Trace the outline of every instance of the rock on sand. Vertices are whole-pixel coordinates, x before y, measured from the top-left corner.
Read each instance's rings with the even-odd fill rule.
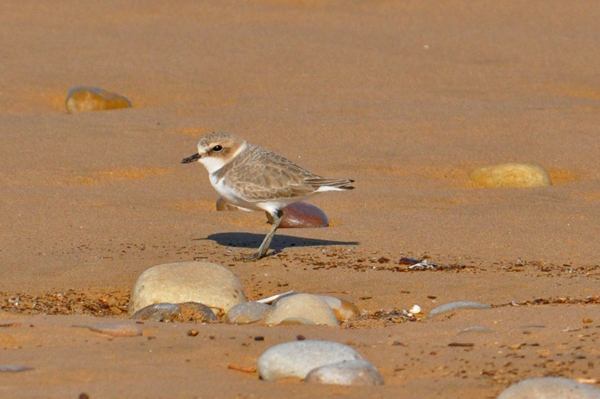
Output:
[[[201,303],[211,308],[226,311],[238,303],[246,302],[244,291],[239,279],[228,269],[220,265],[207,262],[181,262],[155,266],[143,272],[135,283],[131,296],[129,311],[130,315],[144,307],[158,303],[175,303],[196,302]]]
[[[544,168],[537,164],[507,163],[504,164],[481,167],[471,172],[469,178],[479,186],[490,188],[506,188],[529,187],[551,186],[552,184],[550,177]]]

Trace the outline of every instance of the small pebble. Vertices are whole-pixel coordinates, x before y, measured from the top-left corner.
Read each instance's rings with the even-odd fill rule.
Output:
[[[384,385],[384,381],[382,377],[373,365],[363,360],[356,360],[352,361],[344,361],[323,366],[316,368],[309,372],[305,379],[306,382],[313,383],[345,385],[361,385],[365,386]]]
[[[76,327],[80,327],[87,328],[91,331],[102,334],[114,337],[128,337],[141,336],[143,332],[142,328],[138,324],[130,322],[117,322],[113,323],[98,323],[89,325],[73,326]]]
[[[314,205],[304,202],[297,202],[287,206],[283,210],[283,218],[278,228],[312,228],[329,227],[329,220],[325,213],[321,209]],[[268,221],[272,224],[273,220],[269,213],[266,213]]]
[[[34,369],[31,367],[24,366],[9,364],[5,365],[0,366],[0,373],[12,373],[28,371]]]
[[[317,296],[309,294],[297,294],[295,295],[287,296],[280,299],[276,302],[274,311],[265,319],[265,324],[270,325],[276,325],[289,318],[299,318],[306,319],[316,324],[335,326],[339,325],[336,315],[329,305]]]
[[[429,319],[439,315],[460,309],[491,309],[492,306],[485,304],[476,302],[464,301],[456,301],[458,302],[453,302],[442,305],[435,308],[427,315],[426,319]]]
[[[157,303],[159,304],[150,305],[143,308],[139,310],[133,314],[132,318],[138,320],[150,320],[162,322],[171,322],[182,321],[183,319],[182,311],[178,305],[169,303]]]
[[[79,399],[89,399],[89,395],[86,393],[82,393],[79,395]]]
[[[507,388],[499,395],[497,399],[600,399],[600,389],[566,378],[547,377],[541,378],[534,378],[521,381],[514,384]]]
[[[188,330],[186,334],[187,336],[196,337],[199,333],[199,331],[194,329],[189,329],[191,330]]]
[[[190,321],[205,322],[216,321],[217,319],[213,311],[207,306],[201,303],[195,302],[186,302],[177,304],[181,310],[182,315],[184,321]]]
[[[419,305],[414,305],[410,308],[409,312],[413,314],[419,314],[421,311],[421,309]]]
[[[535,164],[508,163],[506,164],[494,165],[482,167],[472,171],[468,178],[480,186],[490,188],[532,187],[548,186],[552,185],[551,179],[546,171],[541,165]]]
[[[66,104],[66,108],[69,113],[85,112],[92,111],[106,110],[132,107],[131,102],[124,96],[104,90],[100,88],[88,86],[79,86],[71,89],[67,95]]]
[[[129,311],[131,315],[145,306],[163,302],[175,304],[189,302],[201,303],[209,307],[226,311],[238,303],[247,302],[241,282],[229,269],[218,264],[198,261],[185,262],[165,264],[152,267],[143,272],[137,280],[132,290]]]
[[[268,381],[273,381],[283,378],[295,378],[304,379],[311,370],[329,364],[345,361],[358,360],[362,360],[361,355],[348,346],[336,342],[312,340],[304,340],[285,343],[274,346],[263,353],[258,360],[258,370],[262,379]]]
[[[273,311],[274,307],[263,303],[255,302],[245,302],[236,305],[229,310],[226,316],[225,321],[230,324],[249,324],[261,321],[263,320]]]

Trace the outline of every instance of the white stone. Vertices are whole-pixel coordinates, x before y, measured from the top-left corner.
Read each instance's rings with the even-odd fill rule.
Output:
[[[426,319],[430,319],[436,316],[460,309],[492,309],[493,306],[477,302],[467,301],[457,301],[441,305],[435,308],[427,315]]]
[[[312,340],[304,340],[285,343],[274,346],[262,354],[258,361],[258,371],[261,378],[267,381],[272,381],[283,378],[295,378],[304,379],[311,370],[329,364],[345,361],[362,360],[363,358],[353,349],[345,345],[336,342]]]
[[[309,372],[304,381],[311,383],[331,384],[342,385],[362,385],[366,386],[383,385],[384,381],[382,377],[373,365],[363,360],[356,360],[352,361],[344,361],[323,366],[316,368]]]
[[[228,269],[220,265],[207,262],[182,262],[155,266],[143,272],[135,283],[131,296],[129,311],[130,315],[146,306],[162,302],[173,303],[196,302],[201,303],[211,308],[221,310],[226,312],[236,304],[246,302],[244,291],[239,279]]]
[[[339,325],[338,319],[330,306],[316,295],[306,294],[297,294],[295,295],[287,296],[280,299],[276,302],[274,311],[265,319],[265,324],[270,325],[276,325],[289,318],[301,318],[309,320],[316,324],[335,326]]]
[[[600,399],[600,390],[594,387],[572,380],[564,378],[548,377],[542,378],[534,378],[521,381],[510,386],[499,395],[497,399]]]

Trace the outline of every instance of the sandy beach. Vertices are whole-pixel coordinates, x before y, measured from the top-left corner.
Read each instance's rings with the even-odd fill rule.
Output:
[[[258,1],[218,3],[183,1],[173,5],[158,1],[58,2],[0,1],[0,222],[0,364],[18,364],[33,368],[20,373],[0,372],[0,398],[117,398],[238,398],[323,397],[430,398],[439,397],[494,398],[513,382],[540,376],[562,376],[600,386],[600,168],[599,5],[593,1],[507,1],[499,3],[462,1]],[[126,320],[129,295],[138,276],[153,265],[194,260],[219,263],[237,274],[250,301],[290,290],[341,297],[357,305],[365,317],[341,327],[279,326],[143,322],[143,337],[112,338],[72,326]],[[252,264],[233,259],[256,250],[269,230],[263,212],[215,212],[217,196],[202,165],[180,163],[194,152],[199,138],[212,131],[228,131],[278,153],[321,176],[355,179],[355,191],[317,195],[309,201],[324,210],[331,221],[329,228],[279,229],[272,243],[275,255]],[[227,366],[255,367],[258,357],[271,346],[299,336],[347,343],[378,368],[386,384],[380,387],[349,387],[309,384],[297,381],[261,382],[257,373],[240,371]],[[542,164],[554,183],[550,187],[493,189],[477,187],[468,176],[477,167],[510,162]],[[64,107],[68,91],[78,85],[96,86],[126,96],[134,106],[127,109],[69,114]],[[457,312],[426,320],[429,310],[451,301],[478,301],[494,309]],[[399,262],[404,256],[444,266],[438,270],[410,270]],[[417,304],[423,309],[413,323],[385,316]],[[458,334],[472,325],[490,328],[490,334]],[[186,334],[191,328],[200,331],[194,338]]]

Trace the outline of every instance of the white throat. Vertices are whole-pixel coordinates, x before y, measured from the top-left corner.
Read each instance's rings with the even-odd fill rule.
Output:
[[[231,154],[226,158],[218,157],[202,156],[199,160],[211,175],[220,169],[229,162],[242,151],[246,148],[247,144],[248,143],[244,143],[236,152]]]

